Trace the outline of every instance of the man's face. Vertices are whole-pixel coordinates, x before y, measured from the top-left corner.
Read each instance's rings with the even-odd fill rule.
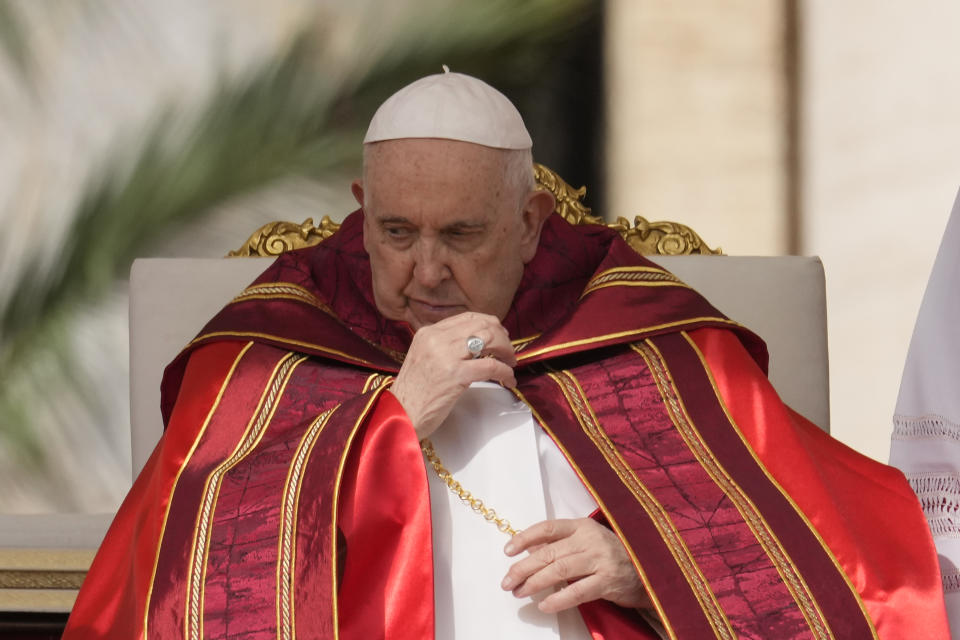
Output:
[[[403,139],[375,143],[366,150],[364,184],[354,183],[353,193],[364,208],[364,246],[370,257],[375,301],[380,312],[388,318],[407,322],[414,330],[465,311],[477,311],[503,318],[509,309],[523,273],[524,264],[534,257],[547,205],[541,196],[504,184],[506,152],[465,142],[435,139]]]

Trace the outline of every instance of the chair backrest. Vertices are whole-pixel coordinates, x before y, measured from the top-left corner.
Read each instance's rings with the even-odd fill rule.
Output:
[[[650,256],[703,294],[725,314],[754,330],[766,340],[771,354],[770,378],[785,402],[825,430],[829,429],[828,381],[824,273],[818,258],[790,257],[696,256]],[[138,259],[131,270],[130,321],[132,451],[134,475],[140,470],[163,431],[159,407],[160,380],[164,368],[214,314],[270,264],[270,258],[237,259],[172,259]]]

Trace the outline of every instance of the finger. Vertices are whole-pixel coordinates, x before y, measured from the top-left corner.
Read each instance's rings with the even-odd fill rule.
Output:
[[[516,387],[516,378],[513,368],[503,362],[494,358],[483,358],[481,359],[464,362],[458,371],[459,382],[465,387],[473,382],[490,381],[496,381],[505,387],[512,388]]]
[[[577,528],[577,520],[561,519],[553,519],[539,522],[521,531],[510,540],[504,547],[504,552],[509,556],[514,556],[523,551],[528,550],[533,546],[545,544],[570,536]]]
[[[537,608],[546,613],[554,613],[573,608],[581,604],[602,598],[604,594],[602,577],[594,575],[572,582],[540,601]]]
[[[492,315],[474,311],[467,311],[440,321],[436,326],[444,325],[451,326],[460,326],[464,325],[479,326],[498,326],[506,332],[498,318]]]
[[[485,329],[473,328],[468,336],[464,337],[459,334],[450,334],[450,339],[454,349],[462,353],[461,359],[487,358],[492,357],[501,361],[512,367],[517,363],[515,350],[506,333],[499,327]],[[484,342],[484,346],[476,357],[470,351],[467,344],[470,337],[478,337]]]
[[[587,553],[576,553],[570,554],[558,555],[550,562],[528,575],[524,581],[512,591],[516,597],[524,597],[531,596],[546,589],[595,574],[598,570],[596,559]]]
[[[532,547],[529,555],[511,565],[501,583],[501,587],[506,591],[514,590],[530,581],[531,577],[545,570],[553,564],[560,563],[559,575],[556,568],[548,576],[557,577],[557,581],[578,578],[586,574],[576,573],[576,568],[567,566],[571,557],[575,556],[584,552],[578,541],[568,538],[563,538],[553,543]],[[521,595],[536,593],[538,589],[533,591],[525,590]],[[550,584],[542,585],[538,580],[535,585],[542,589]]]
[[[516,351],[505,328],[498,322],[495,324],[486,328],[490,333],[490,339],[486,344],[485,354],[489,354],[512,366],[516,366]]]
[[[485,343],[481,355],[492,355],[514,367],[516,363],[515,351],[509,338],[509,334],[496,317],[491,315],[474,312],[465,312],[441,321],[431,326],[430,330],[444,334],[464,360],[473,357],[466,347],[466,342],[469,337],[474,336],[481,338]]]
[[[586,583],[572,592],[577,594],[579,588],[591,585],[591,590],[584,597],[591,599],[602,598],[628,608],[650,607],[651,602],[641,579],[628,557],[622,544],[611,532],[597,540],[593,537],[575,536],[553,543],[552,547],[567,546],[567,550],[553,552],[556,559],[528,577],[513,593],[518,597],[530,596],[552,586],[560,586],[572,581]],[[599,578],[599,591],[592,588],[595,583],[586,578]]]
[[[600,599],[608,600],[624,608],[643,609],[654,610],[653,602],[642,584],[638,582],[629,588],[611,589],[607,578],[600,575],[592,575],[572,582],[541,600],[537,608],[549,614],[572,608],[584,603]]]

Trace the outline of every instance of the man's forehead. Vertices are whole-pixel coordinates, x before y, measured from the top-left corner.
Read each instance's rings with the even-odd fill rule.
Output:
[[[365,157],[363,177],[365,190],[376,192],[377,196],[396,197],[396,193],[414,189],[419,195],[439,199],[471,200],[480,196],[497,199],[503,191],[508,165],[507,152],[469,143],[445,140],[425,139],[408,139],[377,143]]]
[[[501,213],[503,203],[492,197],[489,191],[476,189],[469,185],[456,189],[443,189],[438,186],[419,189],[408,189],[405,185],[394,182],[376,182],[377,188],[367,187],[364,208],[365,214],[380,224],[407,224],[415,226],[428,226],[435,229],[451,227],[470,227],[487,225]]]
[[[479,230],[487,227],[492,223],[488,218],[473,216],[462,212],[452,211],[445,215],[425,216],[421,215],[409,216],[395,213],[391,211],[381,212],[365,210],[366,215],[371,216],[379,226],[389,226],[393,225],[417,227],[428,227],[440,231],[465,230]]]
[[[364,144],[364,163],[395,163],[406,166],[424,159],[436,159],[440,161],[456,160],[460,159],[473,162],[484,160],[488,162],[503,162],[508,151],[470,142],[437,138],[400,138]]]

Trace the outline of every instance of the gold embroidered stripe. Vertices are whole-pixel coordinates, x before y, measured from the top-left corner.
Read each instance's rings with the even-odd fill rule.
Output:
[[[653,268],[638,267],[634,268],[611,269],[600,274],[591,280],[585,288],[580,297],[581,299],[596,290],[613,286],[677,286],[688,287],[680,279],[667,271]]]
[[[646,512],[667,546],[698,602],[717,638],[733,640],[736,634],[685,542],[664,508],[640,480],[622,457],[602,428],[579,383],[571,372],[565,370],[547,374],[559,387],[584,431],[604,457],[608,463]]]
[[[293,283],[274,282],[249,286],[231,301],[238,302],[250,299],[261,299],[280,298],[297,300],[308,304],[332,315],[332,312],[329,307],[308,290]]]
[[[169,511],[181,474],[190,461],[199,443],[205,434],[208,424],[217,410],[224,394],[240,361],[249,349],[253,346],[253,342],[248,342],[236,356],[219,390],[216,398],[206,416],[203,423],[194,440],[189,451],[177,471],[167,501],[153,562],[148,590],[145,602],[143,634],[144,639],[149,637],[149,611],[162,545],[166,532],[166,528],[169,517]]]
[[[216,331],[197,336],[189,343],[188,347],[205,340],[220,337],[227,337],[253,339],[259,338],[292,347],[298,347],[332,355],[344,361],[374,367],[373,363],[364,359],[353,356],[344,352],[326,347],[318,344],[295,340],[276,335],[250,331]]]
[[[260,440],[275,411],[279,399],[295,367],[307,359],[289,352],[276,365],[243,436],[230,456],[215,469],[206,480],[195,530],[186,582],[187,615],[185,619],[185,635],[192,640],[200,640],[202,636],[203,584],[205,577],[212,525],[212,518],[223,477],[228,471],[245,458]]]
[[[233,299],[231,303],[241,302],[254,299],[267,300],[282,299],[303,302],[324,312],[339,323],[340,319],[327,305],[308,290],[293,283],[275,282],[250,286]],[[358,335],[366,343],[385,353],[399,362],[403,361],[405,354],[366,339]]]
[[[525,338],[510,341],[513,347],[515,352],[520,352],[542,335],[543,334],[538,334]]]
[[[670,274],[664,269],[657,266],[617,266],[600,272],[592,278],[588,286],[599,280],[612,274],[639,273],[665,273]]]
[[[513,394],[529,408],[535,420],[546,432],[557,447],[607,519],[610,526],[619,539],[624,543],[624,547],[634,566],[638,572],[652,602],[657,615],[665,628],[667,635],[672,639],[678,637],[664,611],[656,592],[652,587],[646,572],[637,558],[634,550],[625,542],[626,538],[619,524],[613,516],[600,495],[551,427],[544,419],[537,410],[518,389],[512,389]]]
[[[722,317],[714,317],[704,316],[684,320],[659,324],[570,341],[565,343],[555,344],[524,353],[518,355],[518,362],[525,362],[535,357],[576,347],[599,344],[598,343],[635,337],[668,328],[683,326],[688,326],[699,323],[713,323],[734,328],[745,328],[738,323]]]
[[[696,354],[702,366],[717,400],[727,419],[743,445],[749,453],[754,461],[770,482],[791,506],[798,516],[806,525],[811,534],[816,538],[822,549],[843,579],[859,607],[874,639],[879,637],[860,595],[820,534],[790,495],[769,472],[736,424],[727,407],[702,352],[687,332],[681,332],[684,338]]]
[[[374,373],[369,376],[366,380],[363,387],[362,393],[366,393],[370,391],[375,391],[386,382],[392,380],[393,376],[386,376],[382,374]]]
[[[689,449],[704,469],[737,509],[774,566],[807,622],[813,636],[817,640],[832,640],[834,637],[819,606],[805,581],[758,508],[721,465],[703,439],[686,410],[659,351],[649,340],[642,344],[632,344],[631,348],[643,357],[653,376],[672,421]]]
[[[281,511],[281,533],[278,546],[277,589],[277,623],[278,635],[281,640],[291,640],[295,637],[293,590],[293,567],[295,563],[295,534],[300,492],[304,466],[312,451],[317,439],[331,416],[339,406],[339,404],[321,414],[311,425],[301,440],[293,457],[284,487]]]

